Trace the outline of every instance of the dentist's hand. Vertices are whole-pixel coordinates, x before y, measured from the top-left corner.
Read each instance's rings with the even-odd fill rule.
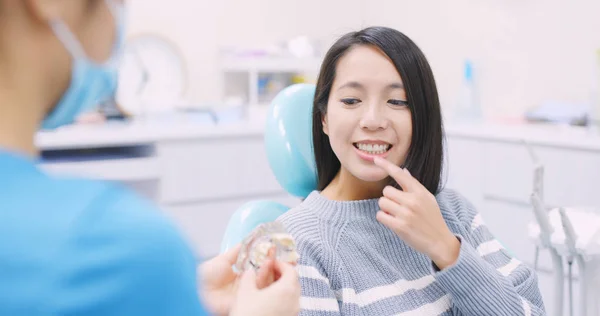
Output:
[[[293,266],[285,263],[278,263],[272,259],[265,261],[257,273],[252,270],[240,277],[231,270],[237,259],[241,246],[238,246],[204,263],[200,268],[200,273],[202,284],[202,294],[204,303],[211,313],[218,315],[245,315],[249,316],[260,315],[297,315],[299,306],[300,289],[298,275]]]
[[[413,177],[407,169],[403,169],[382,158],[375,158],[374,163],[386,171],[400,186],[402,190],[389,186],[384,189],[383,196],[379,201],[381,211],[377,213],[377,220],[392,230],[407,243],[416,250],[428,256],[440,270],[452,265],[457,261],[460,249],[460,242],[449,229],[444,220],[434,195],[429,192],[418,180]]]
[[[237,299],[231,312],[231,316],[293,316],[298,315],[300,308],[299,304],[301,291],[297,273],[293,265],[282,262],[271,261],[266,265],[262,267],[258,277],[252,269],[245,272],[242,276],[239,285]],[[261,288],[258,283],[274,281],[269,284],[263,283],[266,287]]]
[[[228,315],[234,302],[237,289],[237,276],[232,269],[237,259],[241,246],[238,246],[208,261],[201,265],[199,273],[201,280],[201,292],[204,303],[211,313],[218,315]]]

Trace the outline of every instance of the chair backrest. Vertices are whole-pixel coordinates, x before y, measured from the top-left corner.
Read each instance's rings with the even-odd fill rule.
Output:
[[[269,107],[264,135],[265,139],[265,149],[270,167],[279,184],[291,195],[303,199],[317,187],[317,179],[312,142],[312,108],[315,90],[315,86],[311,84],[295,84],[284,89],[274,98]],[[221,251],[224,252],[239,243],[259,225],[263,223],[272,222],[288,210],[289,206],[267,200],[249,201],[241,206],[230,219],[221,246]]]

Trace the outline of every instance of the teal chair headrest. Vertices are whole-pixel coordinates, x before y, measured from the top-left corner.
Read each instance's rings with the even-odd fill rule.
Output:
[[[303,199],[317,187],[317,178],[312,139],[312,110],[315,91],[315,86],[311,84],[295,84],[281,91],[273,100],[269,108],[265,133],[265,141],[267,156],[271,169],[280,185],[290,194]]]

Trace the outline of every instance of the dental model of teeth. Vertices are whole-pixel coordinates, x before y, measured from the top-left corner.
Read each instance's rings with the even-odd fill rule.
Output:
[[[265,261],[270,258],[285,262],[292,264],[296,264],[299,258],[296,248],[295,241],[291,235],[286,232],[282,224],[275,222],[271,222],[260,225],[247,236],[242,243],[242,248],[238,257],[235,267],[236,272],[241,273],[250,268],[258,270]]]
[[[382,154],[388,151],[390,146],[389,144],[365,144],[359,143],[356,145],[359,150],[364,151],[371,154]]]

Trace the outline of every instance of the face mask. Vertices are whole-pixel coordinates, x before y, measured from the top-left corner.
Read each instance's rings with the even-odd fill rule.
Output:
[[[59,20],[50,23],[55,34],[66,48],[72,57],[72,69],[70,85],[60,100],[42,123],[42,129],[54,129],[67,124],[73,123],[77,116],[93,107],[114,97],[117,86],[118,70],[118,60],[121,56],[121,52],[124,40],[124,4],[118,4],[111,0],[105,0],[111,11],[116,23],[116,40],[109,60],[102,64],[96,63],[88,58],[80,43],[68,28],[65,23]]]

